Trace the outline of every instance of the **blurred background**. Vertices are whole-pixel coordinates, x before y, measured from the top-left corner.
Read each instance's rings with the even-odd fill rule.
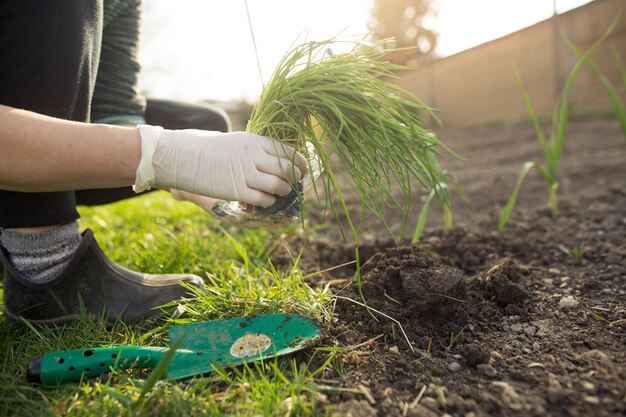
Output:
[[[586,48],[602,34],[625,3],[621,0],[364,0],[252,0],[244,1],[186,0],[182,3],[145,0],[140,56],[142,68],[141,88],[148,96],[196,102],[209,101],[223,105],[231,113],[241,112],[243,119],[262,90],[262,80],[267,81],[281,58],[293,43],[343,36],[395,37],[398,46],[417,46],[413,53],[395,54],[391,59],[416,69],[402,74],[401,84],[440,112],[440,116],[446,126],[461,127],[521,119],[527,114],[514,75],[514,64],[518,68],[541,116],[549,115],[564,80],[575,59],[564,45],[561,36],[565,35],[581,48]],[[614,51],[626,58],[625,18],[621,21],[605,48],[594,55],[610,78],[621,82]],[[610,109],[604,93],[573,95],[574,110],[583,113],[591,110],[601,113]],[[593,76],[589,74],[589,81],[581,77],[580,85],[591,84]],[[256,42],[258,61],[253,47]]]

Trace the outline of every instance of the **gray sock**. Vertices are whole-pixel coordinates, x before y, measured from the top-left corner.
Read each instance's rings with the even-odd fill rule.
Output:
[[[80,236],[78,232],[78,223],[75,221],[46,231],[35,233],[19,233],[3,229],[0,235],[0,244],[5,248],[9,255],[9,259],[15,268],[31,281],[40,283],[48,281],[57,276],[68,263],[80,242]]]

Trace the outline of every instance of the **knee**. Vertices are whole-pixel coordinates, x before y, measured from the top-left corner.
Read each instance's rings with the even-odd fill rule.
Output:
[[[211,124],[215,127],[207,130],[213,130],[223,132],[228,132],[232,130],[232,125],[231,120],[229,116],[226,111],[221,108],[214,106],[205,105],[205,113],[204,117],[212,120]]]
[[[152,99],[148,99],[146,107],[146,123],[161,126],[168,129],[199,129],[226,132],[230,131],[232,127],[230,118],[226,112],[217,106],[209,104],[196,104],[184,103],[170,100]]]

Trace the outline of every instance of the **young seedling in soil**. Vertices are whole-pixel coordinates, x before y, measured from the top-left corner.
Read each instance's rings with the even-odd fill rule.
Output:
[[[520,170],[514,190],[501,215],[498,227],[500,233],[504,230],[517,201],[520,189],[526,176],[531,169],[535,168],[544,179],[548,185],[549,204],[552,217],[556,218],[558,214],[557,190],[559,185],[557,175],[559,164],[564,146],[566,127],[569,114],[568,96],[579,73],[591,55],[608,36],[616,25],[619,18],[619,14],[602,36],[585,51],[579,55],[579,59],[569,73],[560,97],[556,104],[553,112],[551,134],[547,141],[532,103],[525,89],[520,73],[515,68],[515,76],[520,87],[527,110],[535,129],[544,158],[545,166],[533,161],[526,162]]]
[[[453,331],[450,335],[450,340],[447,349],[450,350],[457,344],[458,339],[461,335],[462,333],[465,329],[465,327],[463,327],[459,332],[455,334]]]
[[[571,248],[569,248],[563,245],[560,245],[559,248],[566,254],[572,258],[577,262],[581,262],[584,256],[585,250],[584,244],[582,241],[579,245]]]
[[[411,241],[412,244],[417,243],[420,239],[423,233],[429,213],[431,203],[436,194],[432,189],[424,201]],[[461,200],[469,206],[473,206],[471,201],[457,180],[455,175],[448,171],[444,171],[446,178],[446,183],[449,183],[450,177],[456,184],[456,191]],[[453,224],[451,207],[447,205],[443,205],[444,230],[449,230],[452,228]]]

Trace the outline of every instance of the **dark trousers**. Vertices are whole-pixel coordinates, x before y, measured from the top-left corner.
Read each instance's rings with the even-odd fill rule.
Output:
[[[32,111],[57,118],[85,122],[89,122],[90,104],[99,63],[102,26],[102,0],[65,0],[61,1],[19,0],[2,0],[0,4],[0,104]],[[89,190],[43,193],[25,193],[0,190],[0,228],[33,227],[68,223],[80,217],[75,206],[82,204],[103,204],[135,195],[129,187],[103,190]],[[160,100],[148,100],[145,118],[147,123],[173,129],[189,128],[227,131],[230,125],[225,113],[210,106],[192,105]]]

